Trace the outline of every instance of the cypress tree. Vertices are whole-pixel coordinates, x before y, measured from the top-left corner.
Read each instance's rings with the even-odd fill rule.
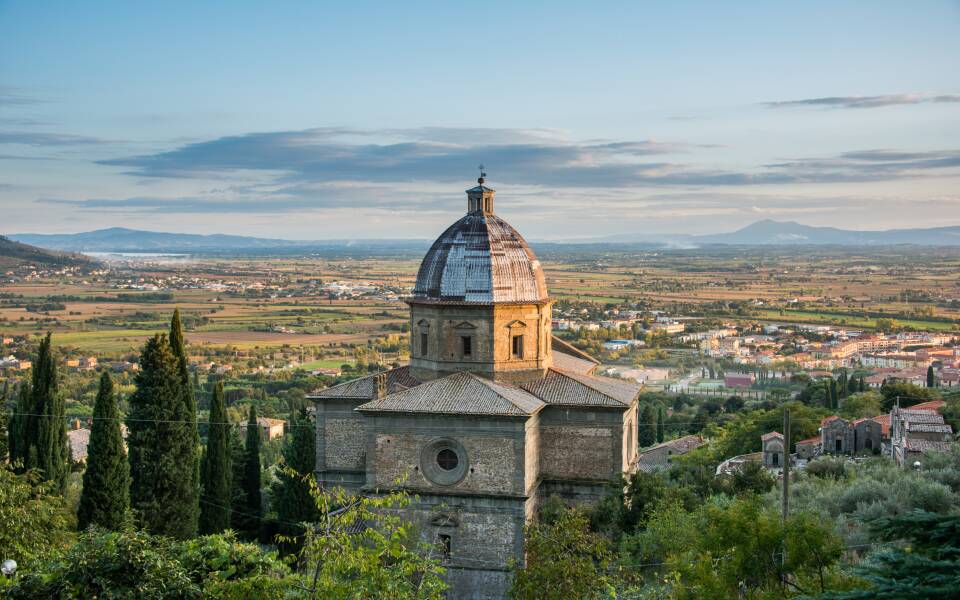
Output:
[[[196,469],[188,460],[195,455],[195,449],[187,433],[191,424],[185,422],[182,398],[182,385],[177,362],[165,335],[158,334],[147,342],[141,354],[141,369],[136,378],[136,390],[129,400],[130,409],[127,417],[129,457],[131,476],[130,502],[145,529],[152,533],[179,538],[188,538],[196,535],[198,511],[197,494],[192,475]]]
[[[22,420],[17,426],[19,437],[16,443],[17,458],[21,461],[23,470],[36,469],[41,472],[44,478],[55,483],[62,489],[69,469],[70,453],[67,443],[63,400],[59,393],[57,377],[56,360],[53,354],[50,332],[40,344],[37,359],[33,366],[28,404],[23,411]]]
[[[230,428],[225,410],[223,386],[222,382],[216,382],[210,404],[209,423],[206,449],[201,463],[202,493],[200,511],[200,533],[205,534],[219,533],[230,527],[230,518],[232,498],[232,472],[230,446]]]
[[[111,530],[119,530],[123,524],[129,507],[130,472],[124,447],[113,381],[108,372],[104,371],[101,376],[98,393],[95,403],[88,450],[87,467],[83,477],[83,488],[78,510],[78,528],[82,531],[92,524]]]
[[[836,380],[831,378],[829,382],[829,408],[833,409],[837,409],[839,406],[839,402],[837,384]]]
[[[247,501],[243,485],[245,464],[245,451],[244,443],[237,428],[231,428],[229,441],[230,445],[231,463],[231,511],[230,522],[232,530],[243,531],[246,526],[244,519]]]
[[[171,351],[176,359],[180,382],[180,415],[184,422],[181,431],[182,438],[179,445],[179,455],[185,467],[190,469],[189,476],[190,486],[184,501],[193,514],[185,515],[189,521],[188,526],[192,526],[195,533],[199,524],[200,472],[200,442],[197,424],[197,410],[194,389],[189,372],[182,323],[178,307],[174,311],[171,321],[169,339]]]
[[[291,413],[290,430],[284,441],[282,452],[284,466],[296,474],[291,474],[283,470],[278,473],[278,479],[272,487],[273,506],[276,508],[280,531],[289,536],[302,536],[302,529],[289,524],[313,521],[318,517],[315,501],[310,493],[309,478],[314,475],[316,462],[315,430],[305,408]]]
[[[658,407],[657,416],[657,428],[656,439],[657,443],[662,443],[664,440],[664,410],[662,406]]]
[[[934,370],[932,365],[930,365],[927,370],[926,379],[926,387],[931,388],[936,387],[936,380]]]
[[[242,488],[244,492],[245,502],[242,512],[243,531],[252,539],[258,536],[262,511],[261,498],[261,488],[260,437],[255,407],[251,404],[246,430],[246,438],[244,456]]]
[[[867,386],[863,375],[861,375],[859,379],[859,392],[863,392],[867,391]]]
[[[858,392],[858,382],[857,377],[851,376],[847,383],[848,391],[848,395]]]
[[[838,384],[838,394],[840,398],[844,398],[846,396],[847,388],[847,373],[845,369],[840,372]]]
[[[4,463],[8,456],[9,448],[9,441],[11,434],[9,431],[12,419],[8,418],[7,413],[12,409],[8,405],[10,390],[10,379],[4,381],[2,397],[0,401],[0,463]],[[16,408],[14,405],[12,412],[16,412]]]
[[[25,438],[27,414],[31,411],[30,399],[31,395],[29,382],[24,378],[20,383],[14,412],[8,425],[8,449],[11,462],[19,472],[26,462],[26,449],[28,445]]]
[[[638,445],[641,448],[653,445],[656,440],[656,417],[652,407],[648,404],[644,406],[639,418]]]

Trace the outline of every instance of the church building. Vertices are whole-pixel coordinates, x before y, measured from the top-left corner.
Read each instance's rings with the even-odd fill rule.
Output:
[[[494,212],[494,190],[485,186],[483,177],[467,193],[467,213],[439,236],[422,261],[409,304],[410,310],[410,364],[317,391],[308,396],[316,405],[317,473],[320,485],[365,493],[393,489],[396,481],[418,499],[404,509],[426,539],[442,549],[450,598],[504,598],[510,585],[509,561],[523,561],[524,522],[535,517],[538,504],[551,495],[579,503],[598,500],[611,478],[630,469],[637,457],[637,384],[595,375],[596,360],[551,335],[551,305],[541,264],[520,234]]]

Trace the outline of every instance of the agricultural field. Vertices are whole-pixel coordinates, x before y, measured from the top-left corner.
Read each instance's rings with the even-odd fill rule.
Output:
[[[0,332],[5,336],[32,335],[52,330],[59,346],[85,353],[115,357],[136,351],[148,337],[164,330],[175,307],[184,315],[188,341],[197,352],[225,348],[247,352],[291,347],[310,356],[309,364],[340,365],[354,347],[386,346],[402,359],[408,312],[402,298],[413,284],[419,260],[408,256],[370,258],[280,257],[197,258],[172,262],[125,261],[94,272],[68,276],[18,277],[10,272],[0,285]],[[960,317],[960,255],[957,251],[816,249],[808,252],[776,248],[618,251],[605,247],[577,248],[549,244],[538,250],[551,292],[556,299],[614,306],[633,305],[696,317],[722,317],[741,321],[837,324],[868,329],[877,327],[877,319],[895,318],[900,326],[933,331],[956,330]]]

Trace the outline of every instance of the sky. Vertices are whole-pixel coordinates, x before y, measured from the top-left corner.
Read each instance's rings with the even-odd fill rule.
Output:
[[[960,2],[558,2],[123,2],[0,1],[0,233],[66,233],[118,226],[157,231],[223,233],[294,239],[433,238],[466,211],[465,189],[474,186],[480,164],[486,165],[487,185],[497,189],[496,210],[530,240],[568,240],[650,233],[711,233],[731,231],[764,218],[862,230],[960,225]]]

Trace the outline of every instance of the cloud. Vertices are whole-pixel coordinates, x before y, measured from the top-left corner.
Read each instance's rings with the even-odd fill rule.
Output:
[[[922,172],[937,175],[942,169],[960,168],[960,150],[952,150],[921,152],[904,152],[888,150],[865,150],[844,153],[832,158],[811,158],[799,159],[766,165],[770,168],[791,173],[800,181],[877,181],[921,176]]]
[[[61,146],[94,145],[113,143],[112,141],[94,137],[57,133],[49,133],[18,131],[0,131],[0,144],[16,144],[34,146]]]
[[[528,185],[543,188],[617,188],[647,186],[737,186],[876,181],[940,174],[937,170],[958,167],[958,151],[917,153],[878,149],[853,152],[830,157],[798,159],[740,169],[723,169],[708,165],[666,159],[670,156],[688,155],[705,146],[649,140],[606,140],[570,141],[549,130],[488,130],[429,128],[371,132],[338,128],[324,128],[295,131],[253,133],[185,144],[167,152],[104,160],[100,164],[126,168],[126,173],[144,178],[234,178],[239,173],[249,173],[280,187],[341,182],[358,182],[377,185],[416,182],[463,183],[481,162],[486,165],[491,181],[512,185]]]
[[[31,105],[40,103],[43,101],[24,92],[23,88],[11,86],[0,85],[0,106],[16,106]]]
[[[785,101],[766,102],[764,105],[771,108],[800,107],[808,106],[814,107],[852,109],[875,108],[898,105],[909,105],[925,103],[960,103],[960,95],[934,95],[913,93],[870,96],[849,96],[825,97]]]

